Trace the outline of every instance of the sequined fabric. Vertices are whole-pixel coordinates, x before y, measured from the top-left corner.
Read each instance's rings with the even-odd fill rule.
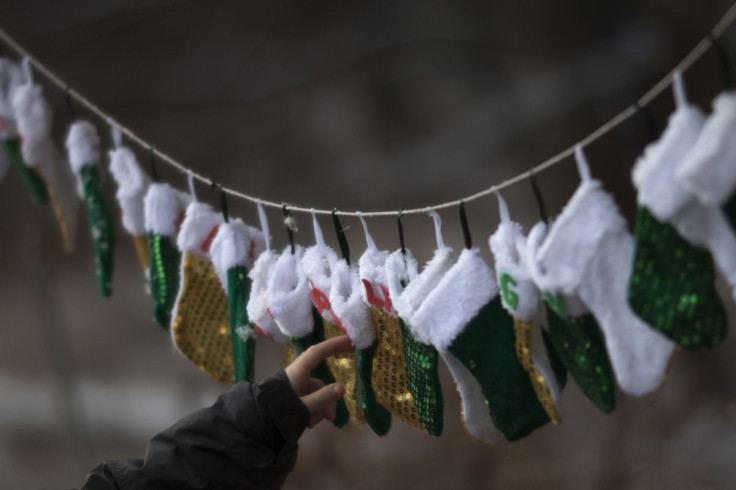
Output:
[[[344,386],[345,390],[344,400],[350,415],[350,419],[353,424],[360,425],[365,425],[365,419],[364,413],[358,398],[356,364],[355,354],[352,350],[331,356],[326,359],[327,365],[336,381]],[[333,322],[323,321],[325,339],[342,336],[344,334]]]
[[[164,329],[169,330],[171,321],[171,312],[176,299],[180,278],[180,272],[181,254],[171,238],[149,232],[148,238],[151,255],[149,274],[150,287],[155,321]]]
[[[377,402],[372,385],[372,374],[373,362],[377,342],[373,342],[369,347],[362,349],[357,349],[355,352],[356,359],[357,385],[360,403],[366,422],[377,435],[382,436],[387,434],[390,429],[391,423],[391,414],[382,406]]]
[[[609,413],[615,409],[615,382],[605,345],[603,336],[592,314],[587,314],[575,317],[571,316],[561,317],[555,312],[548,309],[548,324],[551,340],[562,361],[581,389],[585,397],[595,406],[604,413]]]
[[[55,191],[52,186],[51,187],[41,173],[37,173],[43,181],[47,191],[53,212],[57,222],[62,240],[62,245],[65,252],[69,253],[72,251],[71,246],[71,238],[69,232],[69,226],[67,222],[67,218],[64,214],[59,204]],[[31,169],[34,173],[37,171]]]
[[[534,362],[531,352],[531,329],[535,327],[530,322],[526,322],[514,317],[515,349],[517,359],[521,365],[528,374],[533,388],[539,401],[550,419],[553,423],[558,424],[562,421],[557,409],[553,395],[544,376]]]
[[[434,437],[439,437],[443,431],[444,419],[444,404],[438,372],[438,353],[433,346],[424,344],[415,339],[403,319],[399,318],[399,325],[400,329],[409,390],[413,396],[415,405],[421,421],[428,434]]]
[[[217,381],[225,383],[233,381],[233,363],[231,349],[228,310],[228,299],[220,284],[212,263],[206,259],[190,252],[184,252],[182,262],[183,277],[172,324],[173,340],[182,353],[202,370]]]
[[[372,379],[372,385],[377,401],[388,411],[413,427],[424,429],[408,385],[402,341],[398,318],[387,313],[383,310],[372,306],[371,311],[372,320],[376,330],[377,343],[373,360]]]
[[[45,205],[49,203],[49,197],[45,182],[35,170],[27,166],[23,159],[21,149],[20,138],[10,138],[3,140],[4,150],[31,199],[34,204],[41,205]]]
[[[282,346],[284,353],[285,361],[287,366],[289,365],[295,360],[296,356],[294,349],[291,345],[287,344],[282,344]]]
[[[253,382],[254,377],[255,343],[253,330],[249,323],[247,312],[247,305],[250,293],[251,283],[244,266],[237,266],[227,270],[227,281],[229,320],[234,376],[235,381],[244,381]]]
[[[500,299],[497,295],[470,322],[449,347],[448,351],[469,370],[478,382],[486,399],[486,403],[495,427],[507,440],[516,440],[524,437],[550,420],[537,398],[527,373],[516,358],[514,327],[513,321],[503,308]]]
[[[712,259],[707,250],[694,246],[680,236],[672,226],[659,222],[645,207],[639,207],[635,229],[636,249],[628,296],[632,309],[645,321],[684,347],[710,349],[719,345],[726,336],[727,323],[724,308],[715,289],[715,276]]]
[[[103,297],[109,297],[112,292],[112,282],[116,236],[113,222],[102,193],[102,184],[97,165],[84,166],[80,171],[83,187],[86,211],[93,243],[96,276],[99,289]]]
[[[133,236],[133,240],[139,262],[141,266],[144,270],[149,270],[149,253],[147,239],[147,235],[137,235]]]

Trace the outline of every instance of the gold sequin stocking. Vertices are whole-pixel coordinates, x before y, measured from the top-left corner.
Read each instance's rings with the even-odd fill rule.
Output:
[[[562,421],[557,409],[554,398],[545,378],[533,361],[530,348],[532,323],[523,321],[514,316],[515,348],[517,359],[524,369],[529,375],[531,383],[537,398],[552,422],[558,424]]]
[[[398,317],[394,316],[375,306],[371,306],[370,309],[373,322],[376,332],[376,346],[373,360],[372,385],[376,399],[384,408],[408,424],[419,429],[425,430],[416,409],[413,397],[409,389],[407,377],[400,329]]]
[[[282,344],[286,363],[287,366],[291,364],[295,359],[296,357],[294,349],[291,345],[284,343],[286,344]]]
[[[149,256],[148,239],[146,235],[140,235],[138,236],[133,236],[134,243],[137,255],[140,263],[144,270],[148,271],[149,267]]]
[[[49,196],[51,204],[61,235],[63,248],[65,252],[69,253],[72,251],[70,234],[67,219],[60,205],[56,195],[56,191],[42,174],[32,167],[31,171],[39,175],[44,182]]]
[[[343,385],[345,389],[344,399],[353,424],[360,425],[365,425],[365,416],[358,400],[356,386],[356,369],[355,354],[352,350],[331,356],[326,359],[327,366],[337,382]],[[344,335],[344,334],[336,325],[324,319],[323,323],[325,340]]]
[[[215,380],[222,382],[232,382],[234,377],[230,337],[228,305],[228,299],[219,281],[212,263],[207,259],[186,251],[183,255],[183,271],[181,289],[175,308],[175,315],[172,322],[172,334],[175,343],[184,355]]]

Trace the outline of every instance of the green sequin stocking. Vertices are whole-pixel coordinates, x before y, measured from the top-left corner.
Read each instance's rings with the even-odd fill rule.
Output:
[[[537,398],[527,373],[519,363],[515,351],[515,339],[513,319],[504,310],[498,295],[484,307],[453,342],[448,349],[451,354],[467,367],[479,383],[486,399],[493,423],[500,433],[508,440],[516,440],[524,437],[550,420]]]
[[[45,205],[49,203],[49,195],[44,181],[37,172],[27,165],[22,156],[20,138],[10,138],[3,140],[3,146],[5,151],[28,193],[33,203],[39,205]]]
[[[324,341],[324,330],[322,317],[316,307],[312,306],[312,313],[314,324],[313,331],[309,334],[303,337],[292,337],[291,340],[296,349],[295,355],[299,355],[311,346]],[[312,370],[311,376],[322,381],[326,386],[336,382],[328,367],[324,359],[316,368]],[[332,424],[337,427],[343,427],[348,424],[350,416],[344,400],[340,399],[337,403],[336,417]]]
[[[99,289],[103,297],[110,297],[112,290],[112,281],[115,245],[116,241],[115,228],[110,214],[103,197],[102,190],[102,184],[97,166],[93,165],[81,167],[80,174],[82,181],[86,211],[93,242],[94,255],[96,275]]]
[[[251,282],[244,266],[237,266],[227,270],[227,279],[229,318],[230,333],[235,381],[244,381],[253,382],[254,376],[255,342],[253,329],[249,322],[246,307],[250,296]]]
[[[360,403],[364,413],[366,422],[377,435],[382,436],[387,434],[391,426],[391,414],[382,406],[377,402],[371,383],[372,369],[376,343],[374,342],[371,346],[363,349],[356,349],[355,354],[356,358],[357,386],[360,399]]]
[[[549,308],[547,314],[549,330],[549,336],[560,358],[580,387],[585,397],[595,406],[604,413],[609,413],[615,409],[615,381],[608,357],[603,336],[592,313],[578,316],[561,316],[556,309]]]
[[[172,310],[177,297],[180,278],[180,272],[181,254],[172,239],[166,236],[149,232],[148,236],[149,248],[151,254],[149,276],[155,321],[167,331],[170,327]]]
[[[715,289],[715,276],[712,259],[707,250],[694,246],[680,236],[672,226],[659,222],[645,207],[639,207],[635,229],[636,248],[632,275],[629,286],[628,298],[632,308],[642,319],[681,345],[688,348],[713,348],[720,344],[725,337],[727,326],[724,308]]]
[[[408,384],[413,397],[417,412],[424,427],[428,434],[434,437],[439,437],[443,430],[444,416],[443,418],[444,405],[438,373],[438,354],[434,346],[423,344],[414,338],[403,319],[399,318]]]

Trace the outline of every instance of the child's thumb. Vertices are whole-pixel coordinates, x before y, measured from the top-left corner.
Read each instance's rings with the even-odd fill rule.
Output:
[[[335,402],[344,396],[345,390],[343,386],[338,383],[333,383],[300,398],[311,414],[320,411],[325,407]]]

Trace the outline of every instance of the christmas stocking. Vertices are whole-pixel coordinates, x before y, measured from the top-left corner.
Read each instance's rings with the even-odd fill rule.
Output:
[[[713,112],[706,121],[695,144],[683,158],[676,171],[677,178],[689,191],[696,195],[699,201],[718,216],[711,216],[707,222],[711,224],[708,236],[694,242],[703,243],[709,248],[718,266],[732,287],[736,284],[732,260],[733,256],[733,235],[736,231],[736,144],[732,138],[736,125],[736,91],[721,93],[713,102]],[[702,222],[696,221],[689,224],[696,229],[700,228]],[[722,228],[727,223],[731,233]],[[719,207],[721,212],[715,213]]]
[[[164,183],[151,183],[144,199],[144,218],[148,241],[148,248],[150,252],[150,261],[149,278],[155,322],[168,331],[171,323],[171,313],[176,297],[180,280],[179,273],[181,261],[181,254],[176,245],[176,238],[184,218],[186,208],[190,200],[189,195],[178,191]]]
[[[0,158],[0,166],[12,165],[31,198],[35,204],[44,205],[48,203],[49,197],[44,180],[33,168],[26,165],[23,159],[20,140],[12,102],[12,95],[16,88],[23,84],[23,76],[20,68],[15,63],[0,57],[0,138],[3,148]],[[0,176],[5,172],[0,170]]]
[[[250,324],[247,312],[247,307],[251,286],[248,269],[253,263],[258,243],[263,250],[264,239],[262,234],[257,230],[244,224],[240,219],[233,219],[220,225],[211,246],[212,261],[221,283],[228,296],[228,303],[230,334],[234,374],[234,380],[253,382],[254,374],[255,344],[254,331]]]
[[[548,422],[549,418],[538,400],[528,374],[516,356],[515,336],[513,320],[504,310],[498,295],[498,289],[493,272],[481,257],[478,248],[463,250],[458,259],[426,297],[416,311],[408,319],[417,331],[419,339],[425,338],[437,348],[454,377],[462,399],[464,422],[467,431],[482,442],[493,443],[499,439],[498,431],[508,440],[518,440]]]
[[[603,190],[601,183],[590,178],[589,171],[581,158],[578,161],[582,182],[553,225],[546,240],[539,249],[536,258],[546,274],[549,292],[553,294],[577,295],[590,310],[603,330],[610,361],[621,390],[633,395],[643,395],[658,388],[666,375],[675,344],[641,320],[631,309],[626,298],[634,252],[633,238],[628,232],[624,218],[620,215],[611,196]]]
[[[80,197],[84,199],[93,243],[97,281],[102,297],[110,297],[112,290],[112,279],[116,238],[114,224],[102,193],[102,182],[100,177],[98,165],[100,156],[99,143],[99,137],[94,126],[86,121],[77,121],[71,125],[66,142],[68,153],[68,161],[78,180],[78,188],[83,189]]]
[[[547,320],[551,341],[565,366],[576,381],[584,395],[591,403],[604,413],[610,413],[615,407],[615,381],[608,357],[604,338],[594,317],[577,297],[558,293],[553,294],[544,274],[535,259],[539,246],[546,236],[548,226],[544,223],[539,223],[532,228],[527,242],[526,263],[536,285],[541,291],[547,305]]]
[[[312,301],[312,314],[314,321],[312,333],[302,338],[292,338],[302,350],[327,338],[344,334],[337,324],[340,320],[333,313],[329,297],[332,285],[332,272],[338,260],[334,251],[325,245],[315,216],[314,221],[317,244],[307,249],[302,256],[302,266],[310,285],[310,293]],[[334,423],[338,428],[347,424],[349,416],[348,408],[344,400],[339,400],[337,415]],[[334,381],[333,376],[326,363],[321,363],[317,370],[312,375],[324,381],[326,385]],[[356,409],[356,405],[351,408]]]
[[[418,272],[417,262],[409,250],[397,250],[386,258],[384,270],[386,287],[381,282],[379,288],[383,295],[377,299],[384,301],[383,308],[398,319],[409,393],[412,397],[419,420],[427,433],[434,437],[440,437],[444,426],[444,404],[438,372],[438,352],[431,343],[418,340],[414,335],[414,328],[407,319],[413,312],[421,301],[420,295],[426,296],[452,264],[452,260],[449,248],[442,248],[435,253],[435,257],[427,265],[421,275]],[[384,391],[390,390],[391,386],[382,386]],[[376,381],[380,383],[381,379],[377,377]]]
[[[551,421],[558,425],[561,421],[559,409],[560,388],[554,378],[554,371],[545,351],[541,328],[533,323],[540,307],[540,295],[532,279],[526,260],[526,242],[519,224],[510,221],[502,211],[504,217],[496,232],[489,238],[489,245],[495,259],[497,279],[500,286],[501,298],[504,308],[512,315],[514,323],[516,351],[518,360],[527,372],[538,399]]]
[[[720,244],[725,255],[719,262],[727,268],[724,272],[736,282],[736,239],[730,231],[719,208],[703,206],[683,185],[675,176],[677,168],[699,139],[704,118],[699,109],[681,100],[660,140],[648,146],[634,167],[632,177],[638,192],[638,210],[635,231],[636,248],[629,290],[629,301],[634,311],[650,324],[682,346],[690,348],[712,348],[720,344],[725,336],[727,324],[724,308],[715,289],[713,263],[708,249],[709,239],[721,235]],[[711,225],[717,229],[707,232]]]
[[[171,334],[175,345],[185,356],[211,377],[220,382],[228,383],[233,381],[233,364],[229,324],[228,298],[221,286],[210,256],[210,247],[219,227],[222,223],[222,215],[213,211],[208,205],[194,201],[188,205],[185,218],[177,239],[178,246],[182,254],[181,270],[180,274],[181,282],[172,314]]]
[[[71,170],[53,143],[51,134],[52,124],[52,116],[51,111],[43,96],[41,87],[36,85],[27,77],[26,83],[16,88],[13,93],[13,107],[21,142],[22,160],[44,181],[59,227],[64,248],[68,252],[73,251],[77,225],[78,199],[75,193],[75,183]]]
[[[113,129],[115,144],[115,149],[110,152],[110,171],[118,185],[118,190],[116,194],[121,210],[123,227],[132,235],[139,261],[144,270],[149,270],[149,253],[145,225],[144,198],[150,184],[150,179],[140,168],[137,160],[134,154],[129,148],[121,146],[119,132]]]

